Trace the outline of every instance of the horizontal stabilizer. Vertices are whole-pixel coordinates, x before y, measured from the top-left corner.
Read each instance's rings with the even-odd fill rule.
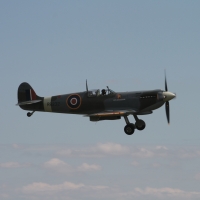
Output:
[[[32,100],[30,101],[19,102],[18,104],[15,105],[19,106],[24,105],[33,104],[43,101],[41,100]]]

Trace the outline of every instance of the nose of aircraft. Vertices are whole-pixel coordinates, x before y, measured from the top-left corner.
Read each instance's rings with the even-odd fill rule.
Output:
[[[177,96],[175,95],[177,94],[175,94],[171,92],[166,91],[164,92],[163,93],[163,94],[165,98],[164,97],[164,102],[169,101]]]

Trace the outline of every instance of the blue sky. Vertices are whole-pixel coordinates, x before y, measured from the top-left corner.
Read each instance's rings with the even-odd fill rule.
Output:
[[[198,187],[200,179],[199,116],[199,82],[200,24],[199,1],[148,1],[0,1],[0,72],[1,108],[0,177],[0,199],[50,199],[82,199],[131,199],[135,197],[142,200],[149,199],[149,195],[154,199],[167,199],[171,197],[178,200],[184,198],[199,199],[200,191]],[[169,127],[166,119],[164,106],[150,115],[140,117],[146,122],[146,129],[141,132],[137,131],[130,137],[124,134],[125,120],[93,123],[86,117],[73,115],[42,113],[36,113],[30,118],[26,117],[26,112],[15,106],[17,102],[17,90],[20,83],[26,81],[31,85],[39,96],[49,96],[74,92],[84,91],[86,78],[90,89],[101,89],[108,86],[115,91],[129,91],[153,89],[164,89],[164,68],[167,72],[168,90],[176,93],[178,97],[170,102],[171,122]],[[129,120],[135,121],[130,115]]]

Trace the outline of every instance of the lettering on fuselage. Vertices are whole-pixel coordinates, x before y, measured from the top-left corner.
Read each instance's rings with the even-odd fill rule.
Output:
[[[52,112],[52,107],[50,103],[51,103],[51,98],[53,97],[44,97],[43,103],[44,107],[44,111],[48,112]]]
[[[47,102],[47,106],[54,106],[52,107],[56,106],[60,106],[60,102]]]

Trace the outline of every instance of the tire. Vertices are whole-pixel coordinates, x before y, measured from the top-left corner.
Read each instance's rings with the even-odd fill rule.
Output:
[[[135,125],[131,123],[129,124],[127,124],[124,128],[124,132],[128,135],[132,135],[134,133],[135,129]]]
[[[142,120],[138,120],[140,121],[137,121],[135,125],[138,130],[143,130],[146,126],[145,122]]]

